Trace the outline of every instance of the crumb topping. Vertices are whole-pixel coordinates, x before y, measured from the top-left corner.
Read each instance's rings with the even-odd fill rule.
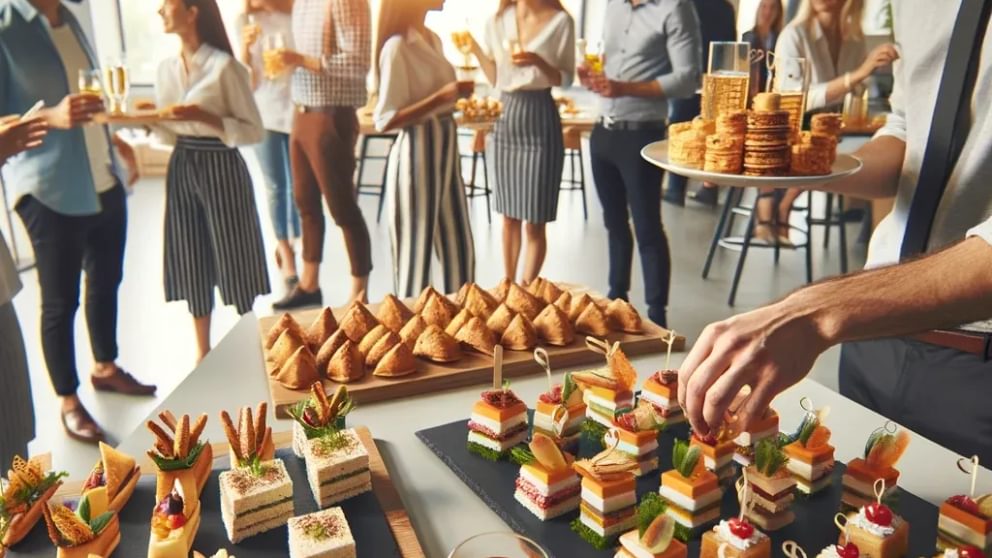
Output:
[[[297,523],[298,528],[308,537],[317,541],[322,541],[342,536],[344,530],[340,518],[336,515],[311,516],[313,515],[300,518]]]

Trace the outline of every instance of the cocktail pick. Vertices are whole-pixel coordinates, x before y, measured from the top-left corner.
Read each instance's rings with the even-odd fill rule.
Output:
[[[549,394],[554,388],[554,384],[550,364],[550,359],[546,350],[542,347],[539,347],[534,350],[534,359],[545,371],[548,383],[548,388]]]
[[[768,74],[768,78],[766,84],[766,92],[771,92],[773,85],[773,76],[776,69],[775,62],[774,64],[775,53],[771,51],[767,51],[764,56],[766,67]]]
[[[970,497],[974,499],[976,489],[977,477],[979,466],[979,458],[977,455],[973,455],[970,459],[966,458],[960,458],[957,462],[957,466],[963,473],[971,475]],[[970,462],[971,466],[971,471],[968,471],[963,464]]]
[[[594,466],[614,453],[619,445],[620,439],[618,431],[614,428],[610,428],[604,435],[603,440],[606,446],[606,450],[602,452],[592,459],[592,465]]]
[[[496,390],[503,389],[502,375],[503,353],[503,347],[497,343],[494,348],[493,384],[493,389]]]
[[[873,486],[873,490],[876,497],[876,501],[878,505],[882,505],[882,498],[885,493],[886,486],[886,482],[884,478],[879,478],[874,482]]]
[[[845,514],[841,513],[837,513],[834,517],[834,522],[837,527],[842,533],[844,537],[844,544],[847,545],[849,541],[849,535],[848,530],[849,522],[848,518]]]
[[[782,550],[787,558],[807,558],[807,555],[803,548],[795,541],[791,540],[787,540],[782,545]]]
[[[611,356],[616,352],[619,347],[619,342],[615,342],[612,346],[608,341],[595,338],[596,337],[586,337],[585,340],[587,348],[593,351],[601,354],[605,356],[608,364],[609,364]]]
[[[736,481],[736,486],[740,508],[738,519],[743,521],[746,513],[753,504],[751,496],[751,489],[748,477],[747,469],[746,468],[742,470],[742,477]]]
[[[667,349],[665,365],[666,370],[670,369],[670,361],[671,355],[673,348],[674,343],[676,339],[676,333],[674,329],[669,331],[668,337],[664,340],[667,345]]]
[[[800,399],[800,407],[810,415],[815,416],[821,424],[825,421],[831,410],[830,406],[825,406],[820,409],[816,409],[812,401],[809,397],[805,396]]]

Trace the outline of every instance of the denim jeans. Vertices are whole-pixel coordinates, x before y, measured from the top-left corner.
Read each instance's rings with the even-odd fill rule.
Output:
[[[301,227],[299,213],[294,201],[289,154],[289,134],[267,130],[263,140],[256,148],[256,154],[266,181],[268,206],[275,237],[280,241],[298,238],[301,234]]]

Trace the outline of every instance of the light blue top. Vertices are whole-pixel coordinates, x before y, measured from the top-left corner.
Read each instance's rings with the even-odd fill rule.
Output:
[[[51,38],[48,20],[27,0],[0,0],[0,115],[23,114],[41,99],[49,107],[57,106],[70,91],[63,62]],[[11,157],[3,169],[4,183],[12,189],[15,202],[25,195],[31,195],[48,208],[65,215],[92,215],[102,211],[93,180],[83,130],[77,127],[69,130],[51,129],[40,148]],[[85,51],[92,68],[97,69],[95,54],[78,22],[68,9],[60,6],[63,22],[70,27]],[[115,156],[111,148],[110,158],[113,174],[119,178]],[[108,129],[104,126],[108,146],[112,146]]]
[[[702,61],[701,34],[699,20],[690,0],[644,0],[635,7],[630,0],[608,0],[603,35],[605,62],[604,70],[606,77],[612,80],[629,82],[657,80],[665,95],[660,98],[629,97],[603,98],[601,102],[601,116],[620,121],[665,121],[668,113],[667,99],[691,97],[700,86]]]

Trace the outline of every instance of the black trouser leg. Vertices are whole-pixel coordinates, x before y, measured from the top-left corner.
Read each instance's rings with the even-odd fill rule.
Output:
[[[119,186],[101,195],[102,213],[93,219],[93,225],[86,237],[83,264],[86,274],[85,310],[94,361],[99,362],[114,362],[118,355],[117,338],[118,292],[122,277],[127,224],[126,197],[123,187]]]
[[[701,104],[700,96],[697,95],[692,97],[684,99],[673,99],[669,101],[669,122],[674,123],[687,122],[692,120],[700,114]],[[668,179],[668,191],[666,195],[666,199],[674,199],[679,198],[684,199],[686,192],[688,179],[683,176],[675,174],[669,174]]]
[[[633,254],[633,236],[630,229],[627,195],[621,170],[612,157],[613,150],[610,144],[616,140],[613,133],[596,126],[590,138],[590,162],[596,189],[603,211],[604,223],[608,233],[609,261],[608,281],[610,298],[627,298],[630,287],[630,279]]]

